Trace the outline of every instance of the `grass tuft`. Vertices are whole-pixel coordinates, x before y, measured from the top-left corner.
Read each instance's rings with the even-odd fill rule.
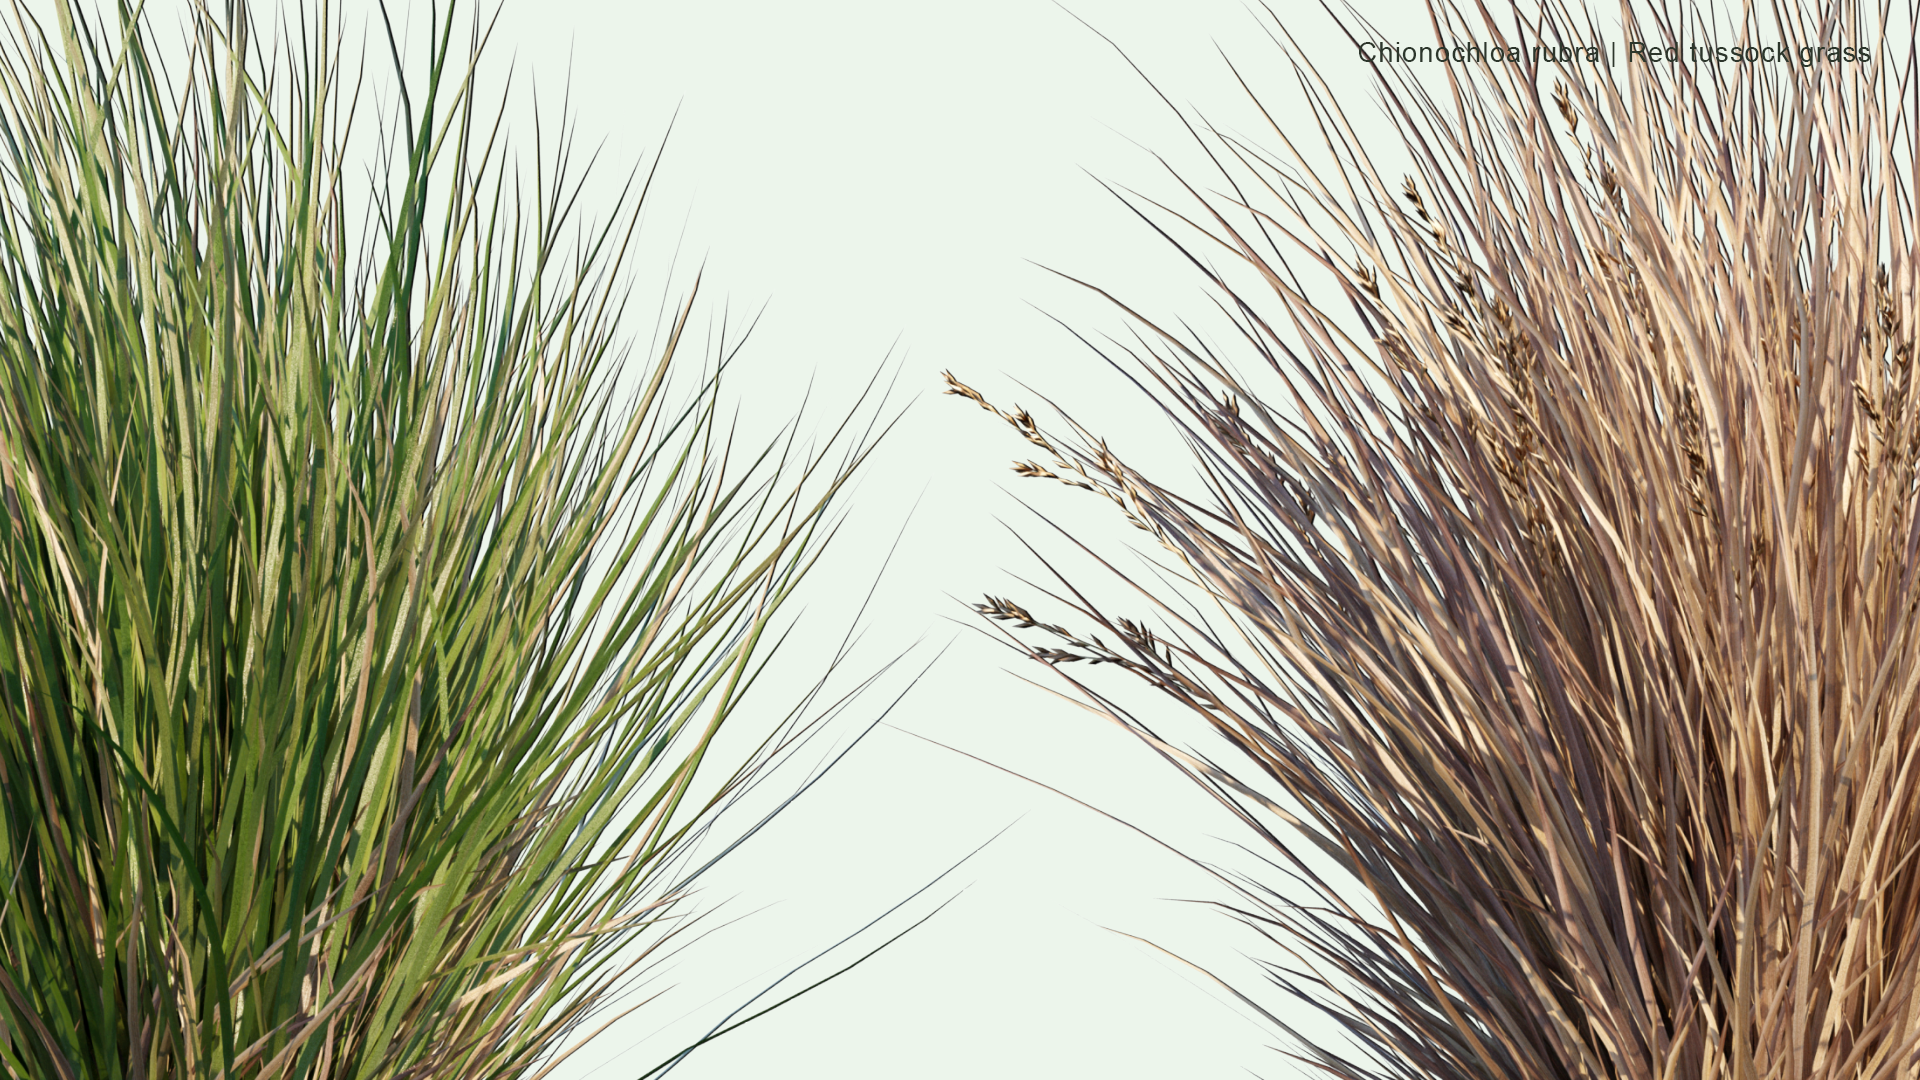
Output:
[[[1025,632],[1023,648],[1239,816],[1265,858],[1233,909],[1267,941],[1260,959],[1279,988],[1335,1018],[1357,1052],[1310,1046],[1308,1061],[1339,1078],[1911,1078],[1920,1062],[1920,447],[1920,392],[1912,375],[1920,269],[1914,216],[1916,66],[1886,8],[1746,4],[1718,29],[1673,3],[1621,7],[1618,31],[1557,0],[1522,10],[1432,2],[1429,39],[1527,47],[1615,40],[1867,46],[1871,62],[1378,64],[1376,84],[1412,176],[1384,172],[1277,16],[1272,20],[1308,106],[1268,116],[1276,151],[1200,125],[1194,131],[1221,171],[1215,191],[1188,185],[1189,210],[1123,195],[1204,274],[1232,328],[1221,347],[1128,309],[1138,336],[1103,351],[1189,440],[1199,488],[1144,476],[1079,425],[1062,437],[949,377],[949,390],[993,411],[1046,456],[1015,471],[1092,490],[1155,538],[1211,604],[1188,608],[1181,589],[1105,566],[1155,608],[1151,633],[1065,575],[1048,604],[988,598],[981,613]],[[1126,671],[1182,705],[1209,735],[1206,754],[1155,732],[1129,706],[1128,686],[1070,661]],[[1327,859],[1372,899],[1371,908],[1311,865]],[[1350,41],[1409,41],[1347,17]]]
[[[64,0],[47,28],[16,4],[0,64],[0,884],[0,1072],[36,1079],[529,1076],[673,938],[692,877],[682,858],[725,803],[795,744],[798,716],[725,777],[702,763],[775,644],[766,631],[832,531],[829,504],[872,443],[851,423],[806,455],[788,440],[744,448],[717,421],[717,367],[681,394],[694,300],[688,295],[657,354],[627,369],[621,280],[648,176],[636,172],[605,224],[577,222],[570,137],[548,145],[532,178],[505,166],[501,121],[476,102],[473,77],[486,26],[441,6],[427,28],[424,67],[385,29],[395,77],[391,111],[357,116],[358,79],[324,10],[264,40],[241,3],[189,9],[185,62],[163,71],[148,27],[128,4],[99,22]],[[372,172],[351,148],[377,134]]]

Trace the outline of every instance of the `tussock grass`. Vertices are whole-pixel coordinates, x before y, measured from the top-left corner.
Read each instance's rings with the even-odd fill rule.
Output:
[[[1126,619],[1066,580],[1045,599],[979,604],[1085,696],[1239,816],[1266,859],[1234,909],[1269,942],[1260,958],[1279,987],[1333,1016],[1362,1054],[1315,1047],[1310,1059],[1333,1076],[1422,1078],[1896,1078],[1920,1073],[1920,707],[1920,392],[1915,381],[1915,63],[1882,9],[1844,4],[1740,8],[1732,28],[1758,43],[1870,45],[1872,65],[1452,65],[1426,68],[1437,93],[1397,66],[1377,68],[1383,103],[1417,175],[1384,175],[1310,63],[1293,61],[1310,110],[1270,117],[1273,148],[1198,128],[1223,180],[1177,206],[1126,195],[1205,275],[1237,333],[1221,348],[1127,308],[1138,335],[1106,351],[1191,443],[1205,490],[1163,487],[1071,421],[1064,435],[951,379],[949,389],[994,410],[1042,454],[1017,471],[1091,489],[1169,550],[1218,613],[1184,607],[1174,586],[1110,568],[1143,595],[1155,618]],[[1735,41],[1674,4],[1619,9],[1623,29],[1551,0],[1535,15],[1431,3],[1429,42]],[[1121,669],[1192,711],[1213,741],[1191,749],[1135,718],[1127,687],[1088,668]],[[1360,911],[1295,848],[1300,838],[1353,877],[1379,908]],[[1383,35],[1347,18],[1353,39],[1417,42],[1407,26]]]
[[[373,47],[396,64],[392,110],[369,118],[327,11],[263,41],[242,4],[189,10],[186,66],[159,71],[152,34],[127,5],[101,23],[65,1],[47,27],[16,6],[0,76],[0,716],[0,1070],[29,1078],[508,1077],[552,1058],[633,971],[658,961],[690,884],[689,843],[808,726],[796,715],[725,777],[701,765],[772,647],[776,615],[832,530],[828,509],[873,434],[847,424],[815,453],[738,446],[716,419],[717,383],[683,394],[693,297],[625,386],[622,277],[647,177],[637,174],[604,224],[576,222],[569,140],[547,144],[531,177],[502,165],[507,144],[471,84],[485,26],[442,6],[428,26],[424,69],[376,22]],[[373,169],[349,151],[358,129],[381,151]],[[614,969],[615,953],[637,942],[640,958]]]

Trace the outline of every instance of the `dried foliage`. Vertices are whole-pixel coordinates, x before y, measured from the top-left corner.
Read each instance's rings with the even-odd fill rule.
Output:
[[[1238,913],[1277,950],[1263,959],[1277,984],[1335,1016],[1363,1054],[1315,1047],[1312,1060],[1334,1076],[1421,1078],[1894,1078],[1920,1073],[1920,707],[1920,394],[1915,385],[1914,64],[1881,12],[1845,4],[1739,11],[1733,30],[1751,43],[1868,45],[1872,64],[1486,63],[1378,66],[1383,102],[1417,175],[1383,175],[1310,63],[1293,64],[1311,110],[1270,117],[1277,154],[1212,130],[1199,133],[1228,182],[1189,213],[1131,198],[1207,274],[1238,334],[1223,352],[1137,316],[1137,344],[1109,351],[1192,443],[1207,491],[1182,494],[1132,469],[1077,424],[1065,438],[951,380],[949,389],[992,409],[1050,458],[1016,470],[1099,492],[1173,553],[1222,614],[1203,618],[1161,583],[1139,582],[1164,629],[1109,616],[1075,581],[1054,598],[1069,616],[990,597],[983,614],[1054,640],[1028,650],[1232,809],[1270,850],[1272,875],[1242,882]],[[1732,43],[1672,4],[1612,26],[1553,1],[1536,14],[1433,3],[1427,39],[1526,45],[1625,40]],[[1148,730],[1111,682],[1068,660],[1127,670],[1193,710],[1229,749],[1216,763]],[[1361,885],[1378,909],[1353,904],[1292,847],[1296,832]],[[1347,21],[1354,42],[1411,37]],[[1293,904],[1295,874],[1317,898]]]

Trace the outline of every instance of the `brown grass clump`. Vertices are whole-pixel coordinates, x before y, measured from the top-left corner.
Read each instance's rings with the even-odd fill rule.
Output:
[[[1742,12],[1729,38],[1666,4],[1647,19],[1622,4],[1617,30],[1550,0],[1538,17],[1433,3],[1430,29],[1439,39],[1521,46],[1615,40],[1869,46],[1872,63],[1491,63],[1377,66],[1380,89],[1417,176],[1383,176],[1310,64],[1294,64],[1313,111],[1273,118],[1280,155],[1203,128],[1228,185],[1189,214],[1130,200],[1190,250],[1238,331],[1235,348],[1282,381],[1263,390],[1193,332],[1171,332],[1135,313],[1139,345],[1116,356],[1192,443],[1207,490],[1184,495],[1129,467],[1087,430],[1055,437],[1025,412],[1003,413],[951,376],[951,390],[996,411],[1047,457],[1016,469],[1104,494],[1163,544],[1224,613],[1206,620],[1149,580],[1160,628],[1109,614],[1075,583],[1058,592],[1059,617],[991,597],[979,611],[1055,639],[1027,649],[1234,811],[1275,854],[1273,879],[1243,883],[1239,914],[1280,952],[1262,960],[1279,986],[1335,1016],[1368,1061],[1315,1047],[1313,1060],[1336,1077],[1893,1078],[1920,1073],[1920,777],[1920,622],[1920,403],[1912,374],[1915,318],[1914,141],[1900,105],[1915,94],[1911,53],[1885,40],[1888,17],[1855,4]],[[1192,710],[1233,752],[1216,763],[1157,734],[1074,660],[1123,668]],[[1380,908],[1364,913],[1306,865],[1275,816],[1355,878]],[[1312,907],[1283,900],[1280,873],[1293,870],[1318,896]],[[1354,41],[1411,38],[1349,24]],[[1234,273],[1207,270],[1207,253],[1228,253]],[[1336,281],[1338,299],[1296,270]]]

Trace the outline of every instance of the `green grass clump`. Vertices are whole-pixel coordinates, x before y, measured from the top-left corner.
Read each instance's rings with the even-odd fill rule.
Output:
[[[1429,36],[1347,23],[1351,41],[1472,42],[1519,49],[1518,61],[1377,65],[1390,146],[1357,131],[1292,44],[1306,109],[1269,114],[1277,150],[1202,128],[1222,178],[1187,211],[1129,198],[1193,259],[1232,325],[1222,342],[1135,316],[1138,341],[1108,351],[1192,446],[1202,489],[1145,476],[1084,428],[1057,437],[1023,410],[1005,414],[956,379],[949,388],[999,413],[1046,456],[1017,470],[1091,489],[1166,547],[1187,585],[1122,574],[1157,610],[1154,621],[1122,618],[1078,572],[1044,603],[989,599],[979,610],[1050,641],[1026,649],[1235,813],[1261,862],[1236,882],[1273,982],[1336,1020],[1358,1052],[1315,1047],[1308,1061],[1338,1078],[1895,1080],[1920,1064],[1920,380],[1916,380],[1915,62],[1887,8],[1736,4],[1730,31],[1674,4],[1618,5],[1619,26],[1555,0],[1525,10],[1433,0]],[[1787,45],[1791,62],[1656,64],[1532,60],[1530,47],[1631,41]],[[1117,668],[1185,707],[1202,739],[1150,727]],[[1868,47],[1869,63],[1836,62],[1814,46]],[[1369,149],[1405,156],[1416,175],[1381,169]],[[1372,904],[1314,869],[1335,865]]]
[[[186,61],[163,73],[149,29],[129,6],[99,23],[63,0],[49,29],[18,8],[0,79],[0,822],[0,1070],[40,1080],[278,1077],[437,1078],[519,1076],[557,1050],[615,987],[614,952],[635,941],[657,951],[690,877],[682,857],[724,802],[791,744],[787,725],[728,776],[695,776],[773,644],[763,635],[824,541],[828,504],[859,459],[738,449],[716,419],[716,393],[678,394],[691,296],[657,354],[622,388],[621,275],[644,187],[631,183],[606,225],[575,225],[565,142],[529,181],[504,165],[499,122],[477,107],[472,81],[483,28],[439,10],[428,29],[424,78],[388,30],[395,70],[390,112],[355,116],[356,81],[325,13],[264,46],[242,4],[189,10]],[[371,180],[354,139],[378,150]]]

